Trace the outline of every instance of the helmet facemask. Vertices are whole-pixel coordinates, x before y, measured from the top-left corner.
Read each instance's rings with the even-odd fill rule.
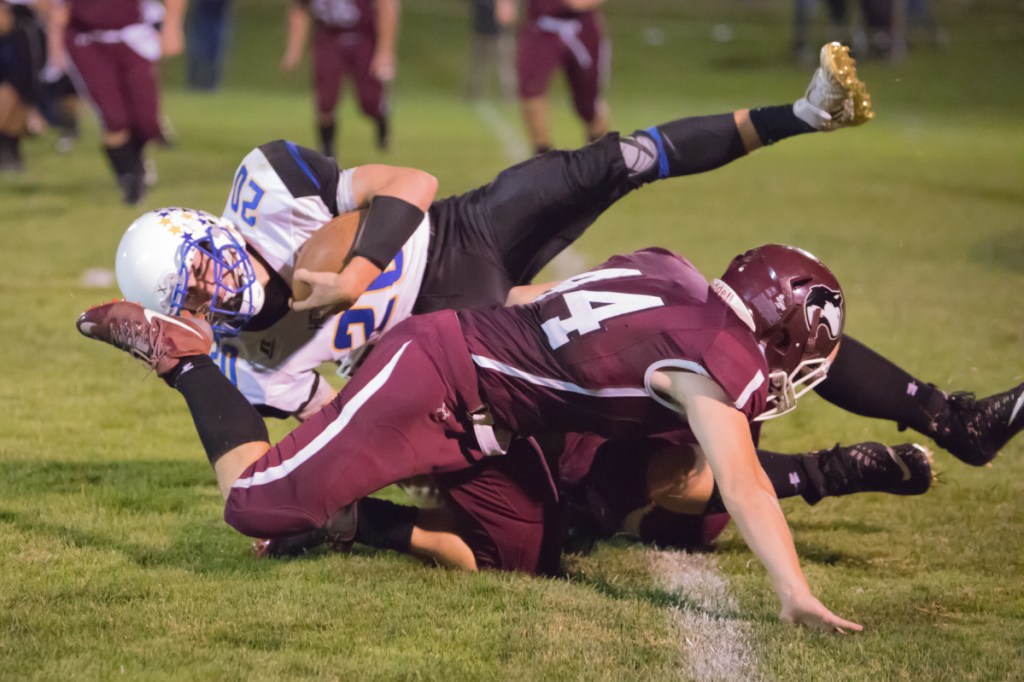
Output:
[[[754,334],[762,348],[768,368],[768,396],[765,409],[754,421],[761,421],[779,416],[795,409],[797,400],[825,380],[841,336],[845,317],[843,293],[833,274],[811,254],[796,248],[778,245],[768,245],[749,251],[733,260],[724,276],[712,286],[734,309],[743,308],[738,313]]]
[[[251,259],[244,246],[230,229],[211,224],[199,235],[183,234],[178,273],[170,299],[170,312],[176,315],[188,308],[190,291],[205,284],[212,285],[208,300],[202,303],[195,312],[207,318],[217,338],[237,335],[249,320],[259,312],[264,302],[264,291],[257,279]],[[196,273],[195,268],[200,255],[203,269],[202,273]]]

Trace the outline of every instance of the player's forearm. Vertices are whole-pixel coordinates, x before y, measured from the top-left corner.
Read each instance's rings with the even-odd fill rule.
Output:
[[[181,53],[184,48],[184,15],[187,4],[186,0],[165,0],[165,11],[161,31],[162,56],[167,57],[174,56]]]
[[[533,302],[538,297],[558,284],[558,281],[545,283],[518,286],[512,288],[509,292],[506,299],[505,305],[510,306],[526,304]]]
[[[577,12],[587,12],[595,10],[604,4],[605,0],[564,0],[565,6],[570,10]]]
[[[358,255],[353,257],[338,275],[336,280],[337,298],[335,304],[347,308],[352,306],[355,302],[367,289],[374,280],[382,273],[382,269],[366,258]]]
[[[757,484],[725,485],[719,480],[719,490],[726,507],[741,533],[746,543],[766,568],[773,586],[783,604],[796,597],[811,593],[802,571],[789,528],[774,492],[770,486],[759,480]]]
[[[288,13],[288,23],[285,54],[286,61],[298,62],[305,47],[310,25],[310,18],[308,12],[304,7],[294,3],[289,6]]]
[[[69,17],[69,11],[66,5],[48,2],[43,6],[46,19],[46,34],[48,55],[47,66],[62,72],[67,68],[67,55],[64,43],[64,35]]]
[[[171,26],[173,30],[183,30],[184,16],[187,6],[187,0],[165,0],[165,11],[163,21],[163,27]]]
[[[399,0],[376,0],[377,22],[376,38],[377,42],[376,51],[380,53],[393,55],[396,49],[398,32],[400,8]]]

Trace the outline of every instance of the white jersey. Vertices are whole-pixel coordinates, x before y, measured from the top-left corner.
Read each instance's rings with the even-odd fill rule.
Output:
[[[279,413],[294,414],[300,412],[319,390],[327,390],[314,370],[324,362],[344,363],[349,354],[411,315],[425,272],[430,234],[429,216],[423,221],[392,262],[348,311],[318,321],[311,313],[290,311],[266,330],[242,332],[238,337],[221,339],[213,355],[224,372],[251,404],[268,407]],[[291,282],[298,250],[318,228],[339,214],[357,209],[352,192],[352,169],[340,171],[333,160],[289,142],[278,141],[263,145],[249,153],[238,167],[223,216],[240,229],[247,243],[277,272]]]

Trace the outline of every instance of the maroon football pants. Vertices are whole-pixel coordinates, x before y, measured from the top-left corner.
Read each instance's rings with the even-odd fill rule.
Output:
[[[559,20],[565,28],[560,31],[554,26],[543,27],[541,23],[547,18],[525,24],[518,35],[516,62],[519,98],[528,99],[542,96],[547,92],[554,72],[560,69],[565,71],[572,94],[575,111],[585,121],[590,122],[595,118],[596,108],[607,73],[609,47],[603,39],[600,24],[596,15],[585,15],[575,20]]]
[[[342,84],[345,79],[350,79],[354,86],[361,110],[368,117],[378,119],[386,115],[386,100],[384,83],[372,74],[370,69],[375,47],[375,37],[355,31],[343,31],[317,24],[312,40],[313,74],[317,114],[333,117],[340,97]]]
[[[467,415],[479,406],[475,373],[454,312],[444,311],[407,320],[389,332],[338,396],[321,411],[303,423],[246,470],[233,485],[225,510],[225,520],[239,531],[253,537],[276,538],[323,526],[336,511],[393,483],[417,475],[464,469],[480,457]]]
[[[156,65],[140,56],[124,43],[105,43],[76,41],[74,32],[69,32],[66,42],[68,54],[83,85],[98,114],[103,130],[113,132],[127,130],[140,140],[157,140],[162,136],[159,108],[158,80]]]

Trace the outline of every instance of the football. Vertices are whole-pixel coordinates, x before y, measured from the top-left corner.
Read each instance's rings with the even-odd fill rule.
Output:
[[[312,235],[300,249],[296,261],[296,269],[302,268],[317,272],[340,272],[349,259],[350,253],[358,230],[363,222],[368,211],[364,209],[342,214],[324,225]],[[304,282],[292,281],[292,296],[295,301],[305,300],[311,293],[311,287]]]

